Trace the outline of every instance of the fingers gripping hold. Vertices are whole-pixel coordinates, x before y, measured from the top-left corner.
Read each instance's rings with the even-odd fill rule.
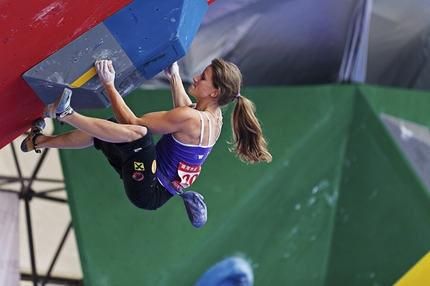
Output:
[[[111,60],[97,60],[94,65],[97,72],[99,76],[100,80],[103,84],[113,84],[115,79],[115,71]]]
[[[178,62],[174,62],[173,64],[165,69],[164,68],[164,72],[166,76],[170,81],[172,77],[175,74],[179,74],[179,67],[177,63]]]

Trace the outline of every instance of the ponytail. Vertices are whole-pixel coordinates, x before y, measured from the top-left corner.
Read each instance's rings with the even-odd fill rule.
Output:
[[[271,154],[267,151],[267,143],[262,134],[262,130],[259,122],[254,113],[255,111],[255,106],[252,101],[242,96],[239,96],[231,116],[231,122],[233,137],[233,141],[228,143],[234,146],[228,149],[231,152],[236,153],[237,157],[242,161],[246,161],[250,163],[271,162],[272,158]]]
[[[228,143],[234,146],[228,149],[235,154],[242,161],[246,161],[250,163],[267,162],[271,162],[272,158],[271,154],[267,151],[267,143],[263,136],[260,124],[254,113],[255,107],[252,101],[240,95],[240,89],[242,82],[242,75],[239,69],[235,64],[219,59],[212,60],[213,75],[212,80],[215,88],[219,89],[219,94],[217,103],[221,107],[226,105],[236,100],[236,104],[232,113],[231,121],[233,137],[233,141]]]

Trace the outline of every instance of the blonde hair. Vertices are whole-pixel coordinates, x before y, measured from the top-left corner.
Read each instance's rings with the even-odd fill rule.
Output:
[[[235,154],[242,161],[246,161],[250,163],[267,162],[271,162],[272,158],[271,154],[267,151],[267,142],[263,136],[261,127],[259,122],[255,115],[255,106],[253,102],[240,94],[240,88],[242,84],[242,75],[238,67],[233,63],[220,59],[214,59],[212,62],[213,74],[212,79],[214,87],[219,90],[218,103],[220,107],[224,106],[236,100],[236,103],[231,116],[231,121],[233,137],[233,141],[228,143],[233,145],[229,150]]]

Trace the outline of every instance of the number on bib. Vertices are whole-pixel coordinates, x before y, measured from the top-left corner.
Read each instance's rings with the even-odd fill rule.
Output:
[[[175,187],[180,188],[186,188],[192,185],[192,183],[196,180],[199,175],[201,168],[201,166],[193,166],[183,162],[179,162],[181,163],[178,166],[178,174],[181,180],[181,182],[177,181],[172,182]]]

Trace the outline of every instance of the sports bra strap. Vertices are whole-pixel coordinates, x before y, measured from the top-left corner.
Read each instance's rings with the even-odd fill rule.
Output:
[[[201,114],[202,113],[207,117],[208,123],[209,132],[208,145],[207,143],[208,147],[210,144],[209,144],[211,136],[211,128],[210,119],[208,115],[206,113],[198,111],[199,113],[201,123],[201,127],[200,138],[199,145],[197,146],[201,146],[203,141],[204,129],[204,122],[203,118]]]
[[[208,123],[209,132],[208,137],[208,144],[206,145],[210,145],[209,142],[210,144],[211,135],[212,131],[211,124],[209,116],[205,113],[203,111],[203,114],[207,117]],[[202,132],[201,136],[201,138],[203,134]]]

